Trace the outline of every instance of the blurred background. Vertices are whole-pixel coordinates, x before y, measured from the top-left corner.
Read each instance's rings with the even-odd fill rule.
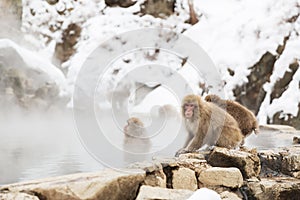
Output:
[[[205,50],[215,64],[224,85],[225,97],[239,102],[254,112],[261,124],[285,124],[300,129],[300,72],[299,68],[300,48],[300,1],[270,0],[261,1],[255,0],[226,0],[220,1],[186,0],[23,0],[0,0],[0,184],[50,176],[101,169],[103,166],[89,155],[82,146],[75,130],[72,114],[72,97],[77,75],[85,60],[100,44],[118,34],[142,28],[167,28],[178,34],[182,34],[191,39]],[[147,112],[154,106],[173,105],[179,113],[180,99],[178,102],[159,85],[146,83],[135,77],[120,80],[134,66],[146,63],[152,63],[170,66],[189,81],[196,93],[204,96],[210,92],[210,86],[206,84],[205,79],[192,73],[187,58],[182,58],[154,49],[127,54],[112,64],[105,75],[103,90],[99,92],[99,106],[101,119],[101,108],[109,109],[109,105],[100,96],[111,97],[112,87],[118,100],[117,106],[121,107],[134,99],[133,110],[140,113]],[[143,92],[133,97],[129,94],[141,87]],[[161,101],[157,101],[163,93],[165,98]],[[166,74],[167,79],[171,74]]]

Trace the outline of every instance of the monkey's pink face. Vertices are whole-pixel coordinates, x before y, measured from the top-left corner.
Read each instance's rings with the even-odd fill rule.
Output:
[[[196,105],[192,103],[188,103],[184,104],[184,112],[185,118],[189,118],[188,119],[193,117],[194,111],[194,110],[196,107]]]

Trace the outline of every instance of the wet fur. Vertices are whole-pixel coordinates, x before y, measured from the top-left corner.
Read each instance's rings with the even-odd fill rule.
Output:
[[[123,142],[123,146],[124,150],[137,153],[146,153],[150,150],[151,146],[151,142],[149,138],[147,136],[146,130],[143,123],[140,119],[135,117],[132,117],[127,120],[127,124],[124,128],[124,133],[125,137]]]
[[[127,124],[124,128],[124,134],[128,137],[140,137],[144,135],[145,134],[145,130],[143,122],[138,118],[134,117],[132,117],[127,120]]]

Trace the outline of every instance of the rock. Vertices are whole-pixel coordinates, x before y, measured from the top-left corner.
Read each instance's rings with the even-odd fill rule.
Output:
[[[189,190],[177,189],[169,189],[157,187],[143,186],[141,186],[139,193],[136,199],[137,200],[171,200],[188,199],[193,193],[193,192]]]
[[[63,29],[62,37],[62,41],[56,44],[55,49],[55,57],[54,62],[58,60],[59,61],[61,61],[56,64],[60,65],[62,63],[66,62],[75,52],[76,51],[75,46],[76,45],[81,34],[82,28],[78,24],[72,23],[74,24],[69,24],[67,28],[64,31]]]
[[[263,150],[259,152],[259,154],[261,161],[262,165],[264,168],[266,167],[271,169],[278,173],[282,172],[284,174],[295,177],[296,178],[300,178],[300,146],[292,146],[294,147],[284,148],[280,148],[272,150]]]
[[[153,16],[154,17],[166,18],[167,17],[173,14],[175,10],[175,5],[176,1],[174,0],[147,0],[142,4],[141,5],[141,13],[144,15],[148,14]]]
[[[130,199],[135,199],[139,186],[144,180],[145,176],[145,172],[140,170],[132,170],[132,173],[127,170],[124,172],[111,170],[107,169],[100,172],[92,173],[84,173],[58,177],[24,183],[21,183],[5,186],[0,187],[0,191],[4,189],[13,192],[18,192],[22,191],[31,194],[38,194],[40,199],[58,199],[63,200],[96,199],[107,200]]]
[[[178,158],[179,158],[179,160],[193,159],[204,160],[205,160],[205,156],[203,154],[197,153],[187,153],[185,154],[180,154]]]
[[[160,187],[165,188],[167,184],[167,180],[166,176],[163,171],[164,170],[158,170],[160,171],[155,171],[151,173],[146,173],[146,177],[144,183],[146,185],[157,187]]]
[[[59,0],[46,0],[48,4],[52,5],[56,5],[54,4],[58,3]]]
[[[291,84],[292,80],[295,79],[295,75],[296,73],[299,69],[299,65],[297,60],[294,60],[294,62],[290,63],[289,68],[290,69],[286,70],[282,78],[280,78],[276,81],[274,86],[272,88],[272,92],[270,96],[270,102],[272,103],[273,100],[281,97],[282,95],[287,89]],[[298,109],[298,112],[296,116],[290,115],[292,114],[287,114],[282,111],[276,112],[270,120],[268,117],[268,122],[276,123],[279,124],[283,124],[293,126],[299,129],[300,127],[300,121],[299,123],[300,115],[300,110]],[[299,109],[300,107],[300,103],[298,100],[298,107]]]
[[[280,98],[282,95],[286,90],[289,86],[290,83],[293,79],[293,77],[297,71],[299,67],[298,61],[296,60],[289,65],[289,69],[285,71],[285,72],[282,78],[277,79],[274,86],[272,88],[272,92],[270,96],[270,103],[272,103],[274,99]]]
[[[180,168],[177,170],[173,170],[172,185],[173,188],[176,189],[184,189],[191,190],[195,191],[198,187],[197,185],[197,181],[195,173],[193,170],[186,168]]]
[[[178,164],[178,160],[176,158],[172,158],[158,157],[153,157],[153,161],[156,163],[160,163],[163,167],[176,167],[180,166]]]
[[[296,116],[295,116],[290,113],[284,113],[283,111],[279,111],[275,113],[271,119],[268,118],[268,123],[270,122],[279,124],[283,124],[295,127],[296,129],[300,129],[300,109],[298,109]],[[300,101],[298,104],[298,108],[300,108]]]
[[[64,97],[60,95],[62,91],[65,91],[66,87],[66,80],[62,72],[49,62],[47,62],[30,51],[7,39],[2,39],[0,42],[0,72],[1,76],[0,83],[0,94],[1,98],[0,102],[2,107],[4,106],[11,108],[19,107],[25,109],[41,107],[46,109],[53,105],[57,105],[62,102],[60,106],[65,107],[68,102]]]
[[[146,177],[144,183],[145,185],[154,186],[163,187],[163,188],[167,187],[167,177],[164,172],[162,167],[160,166],[157,170],[150,172],[151,171],[146,171]]]
[[[298,200],[300,196],[300,180],[298,179],[293,178],[289,177],[275,177],[277,178],[267,179],[263,178],[260,182],[249,182],[246,184],[248,188],[247,195],[250,199],[264,200],[268,199],[281,200]]]
[[[37,196],[31,195],[25,193],[19,192],[0,192],[0,199],[5,200],[39,200],[39,198]]]
[[[243,178],[241,173],[239,169],[235,168],[228,168],[212,167],[201,172],[199,176],[198,177],[199,182],[200,182],[206,186],[223,186],[231,188],[238,188],[242,186],[243,182]]]
[[[183,167],[188,168],[196,172],[197,173],[199,173],[204,170],[210,167],[207,163],[207,161],[206,160],[190,159],[186,159],[184,160],[179,160],[178,162],[179,166]]]
[[[194,171],[199,174],[202,171],[210,167],[207,163],[207,162],[204,157],[204,155],[197,153],[189,153],[187,154],[181,154],[178,159],[178,165],[182,167],[188,168]]]
[[[165,188],[167,184],[167,178],[164,172],[161,164],[159,163],[143,162],[139,162],[141,163],[135,163],[130,165],[129,168],[141,169],[145,170],[146,174],[145,180],[144,181],[144,185],[161,187]]]
[[[179,167],[179,166],[178,162],[176,158],[171,158],[157,157],[153,157],[153,161],[156,163],[158,163],[163,167],[163,171],[166,176],[166,187],[169,188],[173,188],[172,184],[173,172],[173,171],[178,169]]]
[[[226,192],[222,192],[220,195],[222,200],[242,200],[239,196],[238,198],[238,194],[237,196],[236,194],[231,192],[225,191]]]
[[[281,169],[282,173],[290,175],[296,178],[300,178],[300,147],[290,147],[292,148],[284,149],[284,150],[279,152],[282,157],[282,164]]]
[[[280,154],[278,153],[276,153],[272,150],[261,150],[260,152],[259,150],[259,155],[261,162],[261,172],[260,176],[265,177],[280,176],[281,174],[281,164],[282,160]]]
[[[119,6],[125,8],[129,7],[135,4],[138,1],[132,0],[105,0],[105,4],[108,6],[112,7]]]
[[[294,127],[286,125],[270,124],[266,125],[260,125],[259,128],[260,131],[268,130],[271,131],[275,131],[288,132],[292,132],[297,130]]]
[[[268,83],[271,75],[272,75],[274,67],[274,63],[276,62],[276,56],[269,52],[266,52],[255,65],[251,67],[248,69],[252,71],[250,73],[247,77],[248,81],[242,85],[236,86],[236,87],[233,91],[237,101],[246,107],[251,110],[256,114],[257,114],[266,94],[266,92],[263,87],[263,86],[267,81]]]
[[[260,160],[256,153],[246,152],[245,151],[231,150],[225,148],[215,147],[213,151],[208,158],[208,163],[213,166],[216,167],[234,167],[238,168],[241,172],[244,178],[258,177],[261,168],[260,164]]]

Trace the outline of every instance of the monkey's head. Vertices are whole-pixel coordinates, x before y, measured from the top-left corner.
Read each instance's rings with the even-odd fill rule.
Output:
[[[296,137],[293,137],[293,144],[300,144],[300,138]]]
[[[207,95],[205,98],[206,101],[208,102],[212,102],[217,103],[221,101],[221,98],[219,96],[211,94],[212,95]]]
[[[126,135],[133,136],[138,136],[142,134],[144,129],[144,125],[142,121],[138,118],[134,117],[132,117],[127,120],[127,124],[124,128],[124,132]]]
[[[129,124],[133,124],[140,127],[144,127],[144,126],[143,122],[138,118],[136,117],[132,117],[128,119],[127,122]]]
[[[200,97],[196,95],[188,95],[183,99],[182,104],[182,114],[185,119],[193,119],[198,118],[199,114],[199,108],[201,101]]]

